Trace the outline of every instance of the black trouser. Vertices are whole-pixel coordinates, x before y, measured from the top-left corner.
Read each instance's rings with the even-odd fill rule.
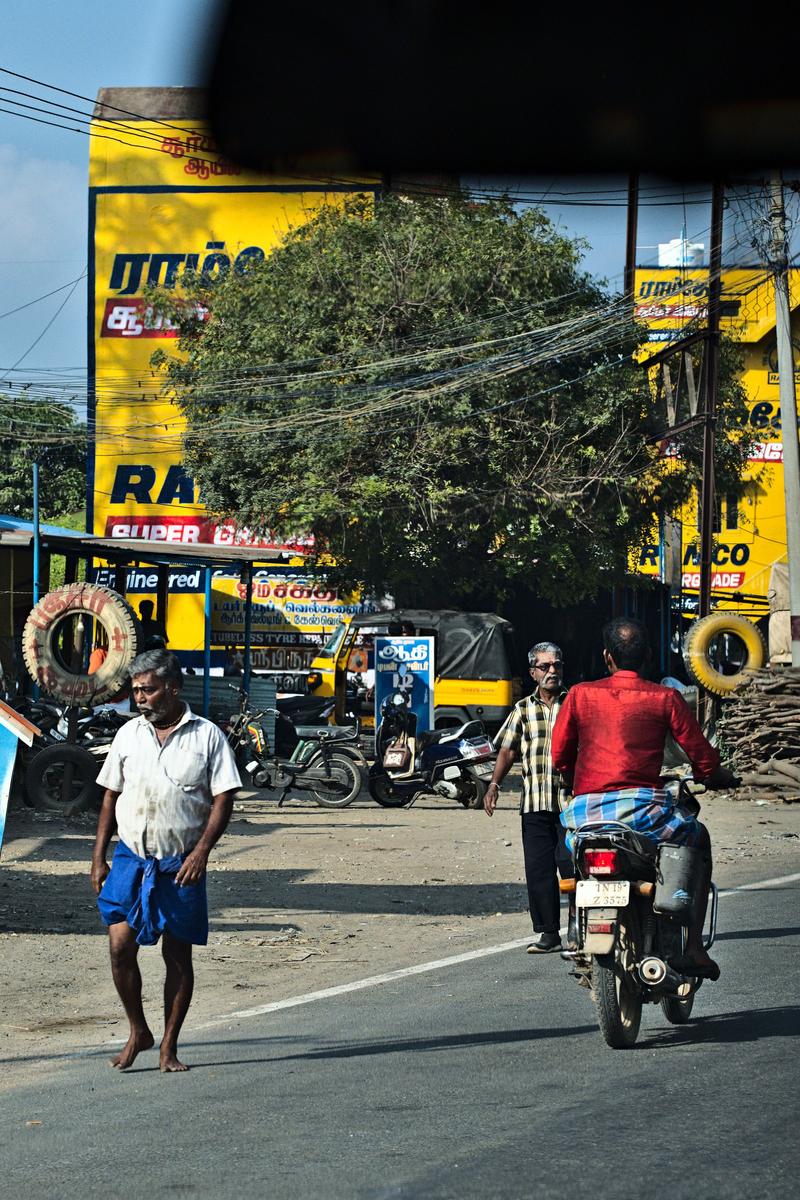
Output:
[[[564,829],[559,820],[558,814],[547,811],[522,813],[522,835],[525,869],[530,911],[534,932],[558,933],[560,925],[560,894],[558,885],[557,868],[563,878],[571,878],[574,874],[571,857],[566,847]]]

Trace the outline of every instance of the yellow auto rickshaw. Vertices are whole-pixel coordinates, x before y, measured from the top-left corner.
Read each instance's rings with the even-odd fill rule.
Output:
[[[308,689],[318,696],[334,696],[336,701],[335,719],[338,724],[357,716],[364,727],[374,727],[374,713],[369,687],[362,687],[360,697],[347,681],[368,673],[375,636],[406,633],[434,637],[434,717],[436,728],[460,725],[469,720],[480,719],[489,733],[497,730],[522,692],[522,681],[518,670],[513,628],[508,620],[491,613],[471,613],[452,610],[397,609],[358,615],[337,625],[312,663],[307,680]]]

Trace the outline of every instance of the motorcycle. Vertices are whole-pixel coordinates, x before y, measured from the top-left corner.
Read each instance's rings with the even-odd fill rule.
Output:
[[[404,692],[395,690],[381,705],[381,721],[376,738],[376,759],[369,771],[368,787],[372,799],[384,807],[400,807],[413,804],[422,793],[434,793],[457,801],[465,807],[480,808],[494,769],[496,752],[480,721],[472,720],[456,728],[424,732],[417,736],[417,719]]]
[[[699,853],[687,847],[655,843],[621,822],[600,821],[584,824],[575,832],[573,850],[575,880],[561,880],[561,892],[575,892],[577,949],[562,951],[561,957],[570,963],[578,984],[592,991],[600,1030],[608,1046],[616,1049],[632,1047],[638,1036],[643,1004],[660,1004],[667,1021],[678,1026],[688,1022],[702,978],[679,972],[669,964],[683,958],[694,905],[693,878]],[[703,941],[707,950],[714,944],[717,918],[717,887],[711,883],[709,927]],[[678,784],[678,803],[696,813],[700,806],[684,780],[664,781]]]
[[[73,715],[74,729],[70,738],[70,709],[46,701],[29,706],[30,719],[40,726],[42,735],[27,754],[24,764],[24,786],[27,799],[31,806],[45,810],[76,813],[99,803],[100,793],[95,781],[117,731],[129,717],[113,711],[82,710]]]
[[[334,711],[335,703],[334,697],[318,697],[303,695],[277,697],[276,706],[280,718],[276,723],[276,749],[278,754],[289,757],[293,753],[298,737],[303,741],[317,740],[320,726],[337,742],[336,750],[350,758],[366,773],[368,764],[360,745],[360,724],[355,721],[355,735],[352,727],[330,726],[329,721]],[[289,725],[282,720],[289,717]]]
[[[45,698],[35,701],[19,695],[6,697],[8,702],[38,727],[39,734],[30,748],[21,744],[17,751],[12,780],[12,798],[37,808],[71,815],[99,803],[100,795],[95,780],[115,733],[126,718],[118,713],[100,710],[70,708]]]
[[[327,808],[342,808],[352,803],[361,790],[362,774],[351,752],[358,752],[359,726],[343,729],[326,726],[303,728],[302,737],[290,717],[275,707],[258,712],[250,709],[247,696],[242,694],[239,712],[232,717],[226,735],[245,778],[249,776],[254,787],[280,791],[278,807],[282,807],[289,790],[309,792],[318,804]],[[275,748],[271,749],[267,730],[262,722],[267,715],[275,716]]]

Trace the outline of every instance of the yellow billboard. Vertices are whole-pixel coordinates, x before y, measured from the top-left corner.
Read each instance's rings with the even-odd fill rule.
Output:
[[[748,398],[747,428],[752,436],[743,496],[718,496],[714,539],[712,589],[714,607],[733,608],[755,617],[764,616],[772,566],[786,557],[786,518],[783,485],[783,454],[778,386],[774,303],[771,277],[762,269],[723,271],[721,325],[723,332],[741,344],[744,356],[743,382]],[[708,271],[643,268],[637,270],[635,288],[635,317],[648,326],[648,344],[653,353],[677,343],[704,325],[707,317]],[[679,588],[690,593],[699,589],[699,508],[696,495],[676,516],[681,526]],[[666,552],[656,535],[651,542],[639,548],[634,559],[635,568],[647,575],[664,575]],[[800,306],[800,271],[790,271],[791,307]],[[685,411],[678,415],[679,421],[689,416]],[[665,443],[664,454],[669,458],[669,446]]]
[[[194,482],[182,467],[183,418],[175,406],[164,399],[150,361],[155,348],[175,343],[176,331],[145,299],[145,289],[156,287],[179,295],[184,273],[197,273],[210,282],[246,271],[253,262],[263,260],[291,228],[305,223],[319,207],[352,192],[374,191],[373,183],[263,177],[246,173],[220,156],[201,121],[171,114],[188,109],[185,91],[135,89],[142,119],[94,120],[90,145],[89,230],[89,420],[95,436],[89,467],[88,530],[107,538],[138,538],[161,544],[259,544],[281,573],[303,576],[304,538],[280,544],[208,518]],[[202,580],[191,572],[176,573],[171,581],[167,625],[171,648],[187,652],[188,662],[203,646]],[[312,634],[316,645],[324,629],[303,606],[285,611],[279,623],[255,624],[285,637],[294,632]],[[236,582],[215,577],[215,641],[227,642],[221,607]],[[129,572],[129,591],[149,596],[148,572]],[[125,103],[111,91],[100,93],[104,104],[133,108],[127,89]],[[333,611],[349,607],[351,597],[334,599],[328,627],[337,621]]]

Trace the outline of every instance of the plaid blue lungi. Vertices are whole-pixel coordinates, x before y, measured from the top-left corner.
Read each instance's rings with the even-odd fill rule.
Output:
[[[175,877],[186,855],[158,858],[137,856],[124,842],[118,841],[110,871],[97,898],[97,905],[104,924],[110,925],[125,921],[136,933],[136,942],[141,945],[155,945],[165,930],[181,941],[202,945],[208,944],[208,913],[205,875],[198,883],[182,886],[177,885]]]
[[[617,821],[625,824],[637,832],[657,843],[667,842],[680,845],[696,846],[701,836],[701,826],[695,817],[682,807],[677,805],[663,789],[641,787],[621,789],[604,793],[591,793],[575,796],[561,813],[560,820],[567,831],[566,839],[569,850],[573,850],[574,832],[584,824],[599,821]]]

